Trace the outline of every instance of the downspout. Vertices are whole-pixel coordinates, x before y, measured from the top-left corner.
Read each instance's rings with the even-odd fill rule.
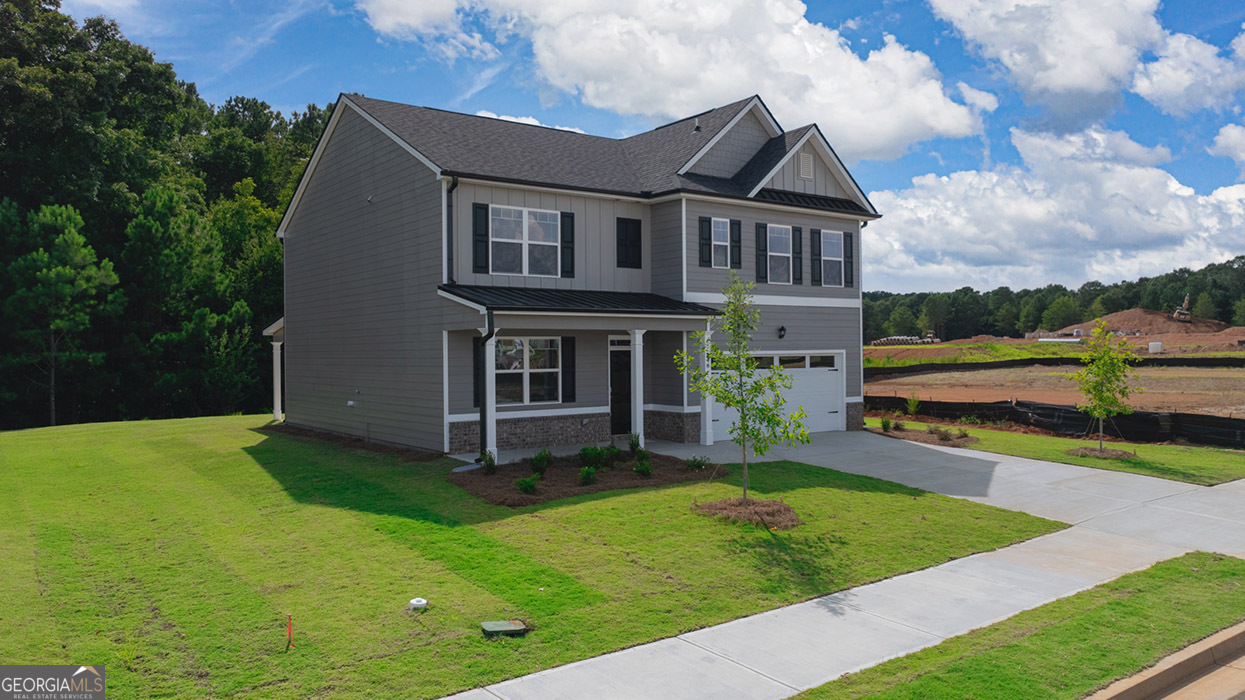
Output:
[[[477,370],[477,384],[480,388],[479,407],[479,449],[480,455],[475,461],[480,462],[487,445],[487,430],[486,423],[488,416],[488,408],[487,399],[484,395],[486,388],[486,370],[485,363],[483,360]],[[494,321],[494,315],[492,310],[486,310],[486,332],[482,337],[482,346],[493,338],[496,332]]]
[[[452,176],[451,182],[446,192],[447,199],[446,206],[446,259],[447,263],[446,279],[449,284],[454,284],[454,217],[453,194],[460,183],[457,176]]]

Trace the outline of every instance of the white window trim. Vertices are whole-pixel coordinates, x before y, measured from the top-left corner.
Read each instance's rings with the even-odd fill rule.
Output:
[[[844,288],[843,280],[844,276],[843,263],[844,262],[843,249],[846,239],[845,233],[840,231],[828,230],[823,230],[821,233],[821,256],[818,264],[822,266],[821,275],[821,286],[833,288]],[[827,276],[825,273],[824,262],[827,260],[837,260],[840,264],[840,283],[836,285],[826,284]],[[838,234],[840,237],[840,243],[837,256],[831,256],[827,255],[826,234]]]
[[[792,225],[766,224],[767,257],[766,261],[767,269],[767,283],[788,286],[792,285],[793,271],[793,260],[794,236]],[[770,257],[788,257],[788,266],[789,276],[787,281],[775,281],[772,277],[770,263]],[[773,253],[772,241],[775,229],[786,229],[789,244],[787,253]]]
[[[561,219],[560,212],[526,207],[491,204],[489,210],[489,266],[491,275],[524,276],[542,278],[560,278],[561,270]],[[493,215],[495,209],[518,210],[522,212],[522,237],[517,239],[494,238],[492,225]],[[493,248],[494,242],[517,244],[521,246],[522,273],[509,272],[497,272],[492,269],[495,259]],[[530,212],[553,214],[557,226],[555,239],[554,243],[540,242],[533,242],[529,240],[528,225]],[[545,246],[554,246],[556,254],[555,259],[554,274],[536,274],[528,272],[528,250],[530,245]]]
[[[562,356],[563,350],[560,337],[556,336],[507,336],[498,337],[498,341],[523,341],[523,368],[511,370],[495,369],[496,374],[517,374],[523,376],[523,401],[519,403],[507,403],[497,402],[498,407],[514,406],[549,405],[561,404],[563,387],[560,375],[562,368]],[[558,362],[556,368],[544,369],[530,369],[531,340],[550,340],[557,341],[558,353]],[[530,374],[559,374],[558,385],[558,399],[551,401],[531,401],[530,394]]]
[[[729,219],[715,217],[711,219],[711,266],[715,269],[730,269],[730,223]],[[718,243],[714,237],[714,228],[717,222],[723,222],[726,226],[726,241],[723,243]],[[723,246],[726,250],[726,264],[721,266],[717,265],[715,253],[718,246]]]

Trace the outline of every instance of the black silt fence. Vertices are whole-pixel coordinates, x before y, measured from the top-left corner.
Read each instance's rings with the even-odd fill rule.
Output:
[[[1082,366],[1081,360],[1076,357],[1041,357],[1027,359],[961,363],[928,363],[890,367],[864,367],[863,372],[865,381],[883,377],[942,372],[975,371],[1034,366]],[[1214,367],[1237,368],[1245,367],[1245,357],[1143,357],[1134,365],[1141,367]]]
[[[1116,416],[1105,421],[1104,430],[1107,435],[1134,442],[1163,442],[1178,438],[1201,444],[1238,448],[1245,448],[1245,419],[1229,418],[1197,414],[1136,411],[1132,414]],[[919,411],[921,415],[946,419],[957,419],[973,416],[984,421],[1009,421],[1032,426],[1071,436],[1096,435],[1098,427],[1096,419],[1074,407],[1025,401],[976,403],[921,400]],[[900,397],[865,396],[865,407],[870,410],[906,410],[906,399]]]

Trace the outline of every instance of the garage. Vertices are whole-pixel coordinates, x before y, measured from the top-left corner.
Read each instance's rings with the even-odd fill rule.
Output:
[[[757,355],[759,366],[765,368],[775,363],[782,365],[792,378],[792,387],[784,392],[787,410],[792,411],[799,406],[803,407],[807,415],[804,421],[810,433],[846,430],[845,389],[843,362],[845,353],[841,351],[823,352],[803,354],[790,353]],[[713,402],[711,413],[712,419],[712,438],[713,442],[730,440],[729,428],[736,420],[737,412]]]

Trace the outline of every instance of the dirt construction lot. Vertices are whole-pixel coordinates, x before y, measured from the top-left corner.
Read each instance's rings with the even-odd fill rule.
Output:
[[[923,400],[966,401],[990,402],[1016,399],[1074,406],[1082,398],[1075,385],[1066,375],[1076,367],[1029,367],[978,371],[937,373],[877,380],[865,383],[865,394],[870,395],[907,397],[915,393]],[[1186,412],[1238,417],[1245,416],[1245,369],[1214,368],[1153,367],[1136,369],[1131,384],[1142,387],[1143,392],[1132,397],[1130,402],[1137,410]]]

